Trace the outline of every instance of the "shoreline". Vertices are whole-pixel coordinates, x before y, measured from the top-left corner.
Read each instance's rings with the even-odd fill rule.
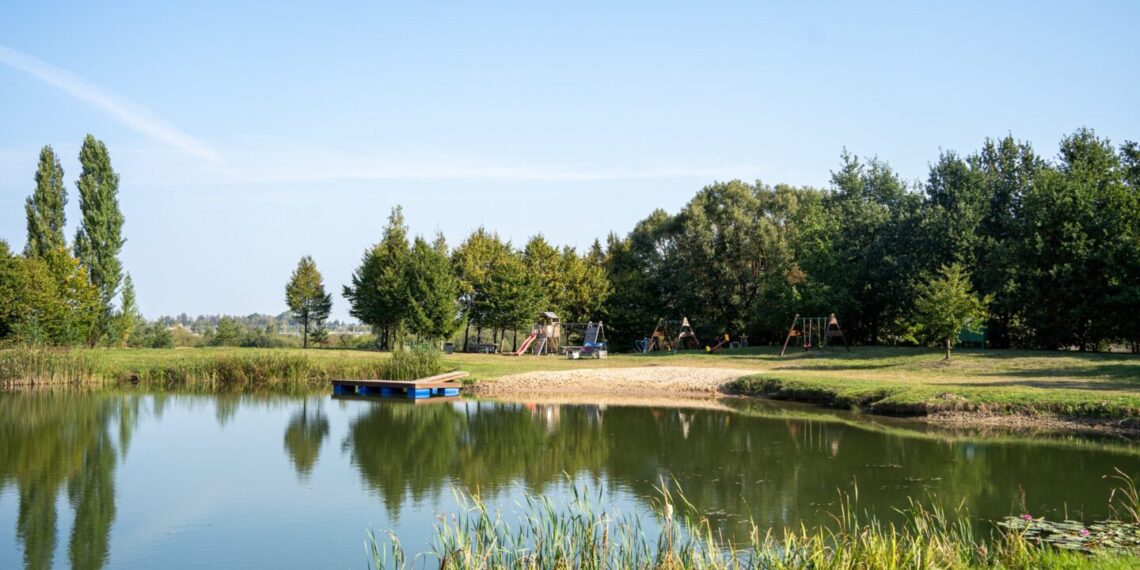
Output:
[[[526,372],[478,382],[464,388],[468,394],[500,400],[571,404],[602,401],[631,405],[656,405],[689,407],[703,399],[709,400],[726,396],[804,403],[824,408],[854,410],[871,416],[901,418],[947,428],[999,429],[1020,432],[1085,434],[1140,439],[1140,422],[1129,419],[1061,415],[1042,410],[1032,412],[1012,410],[1004,413],[990,409],[939,408],[940,402],[885,406],[843,398],[837,392],[788,390],[770,385],[758,388],[747,381],[763,372],[753,369],[718,368],[691,366],[654,366],[650,367],[610,368]]]

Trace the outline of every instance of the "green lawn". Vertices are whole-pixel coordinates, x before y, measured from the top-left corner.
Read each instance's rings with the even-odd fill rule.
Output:
[[[1083,354],[1067,352],[961,350],[948,365],[936,349],[872,347],[807,353],[796,351],[780,358],[774,346],[719,353],[684,352],[676,354],[614,355],[605,360],[550,357],[455,354],[444,358],[449,367],[471,372],[470,381],[489,381],[504,375],[542,370],[644,366],[689,366],[738,368],[756,372],[737,386],[741,392],[791,399],[820,401],[841,406],[858,406],[885,413],[915,414],[938,410],[1013,412],[1050,412],[1091,417],[1140,418],[1140,356],[1117,354]],[[0,382],[12,383],[32,376],[42,382],[137,379],[171,384],[192,383],[200,377],[209,377],[206,388],[223,384],[258,385],[280,380],[292,384],[320,385],[335,377],[373,377],[387,354],[371,351],[278,349],[196,348],[188,349],[101,349],[46,352],[26,363],[28,351],[0,350]]]

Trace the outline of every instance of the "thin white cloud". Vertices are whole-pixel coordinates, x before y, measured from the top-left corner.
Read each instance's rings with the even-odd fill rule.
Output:
[[[243,144],[229,153],[232,168],[215,169],[214,174],[222,180],[233,183],[303,183],[349,181],[394,181],[437,180],[558,182],[685,178],[700,179],[754,178],[763,170],[756,164],[715,165],[637,165],[614,167],[588,163],[574,164],[550,164],[502,160],[493,156],[477,155],[437,148],[421,147],[378,149],[330,149],[286,139],[267,139]]]
[[[96,107],[140,133],[185,152],[214,163],[220,162],[220,155],[211,146],[168,123],[149,110],[66,70],[56,67],[24,53],[0,45],[0,63],[34,77],[78,99]]]

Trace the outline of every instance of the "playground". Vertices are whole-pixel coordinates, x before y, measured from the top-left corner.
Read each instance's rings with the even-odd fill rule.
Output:
[[[738,394],[805,402],[884,415],[918,417],[932,422],[966,426],[1057,431],[1093,431],[1140,437],[1140,359],[1127,355],[1074,353],[1070,352],[959,350],[952,365],[943,364],[940,354],[921,348],[855,347],[849,351],[841,346],[827,351],[797,349],[780,356],[780,347],[752,347],[719,353],[702,350],[611,355],[607,360],[509,359],[476,355],[454,355],[458,366],[470,371],[477,384],[469,389],[475,394],[557,394],[586,400],[604,395],[640,396],[671,393]]]

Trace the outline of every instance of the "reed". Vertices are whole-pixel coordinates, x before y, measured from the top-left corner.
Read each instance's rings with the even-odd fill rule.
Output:
[[[834,525],[816,528],[801,527],[772,530],[749,522],[748,538],[739,544],[725,537],[678,492],[671,492],[662,484],[659,497],[646,517],[608,512],[602,495],[575,486],[567,504],[556,504],[546,497],[527,494],[518,519],[511,523],[477,496],[455,491],[459,507],[455,513],[440,517],[431,550],[409,558],[395,535],[379,540],[370,532],[366,544],[373,566],[378,569],[433,568],[464,570],[508,568],[539,569],[655,568],[664,570],[695,569],[814,569],[825,569],[1110,568],[1135,568],[1140,561],[1135,552],[1074,552],[1036,541],[1026,532],[996,526],[984,540],[978,538],[967,514],[912,500],[900,525],[858,515],[856,495],[842,494]]]
[[[68,383],[88,382],[103,377],[98,360],[88,355],[65,350],[47,349],[14,349],[0,351],[0,385]]]
[[[182,388],[212,390],[236,390],[270,388],[312,388],[324,386],[329,380],[338,378],[355,379],[382,378],[388,358],[370,353],[361,353],[360,357],[336,358],[325,355],[312,355],[299,351],[236,349],[213,350],[197,349],[166,351],[174,356],[153,357],[144,349],[126,353],[134,358],[122,359],[109,358],[98,351],[75,350],[11,349],[0,351],[0,387],[21,385],[127,383],[149,388],[164,389]]]
[[[388,380],[414,380],[440,374],[446,370],[441,352],[428,345],[417,345],[410,348],[393,352],[391,357],[381,367],[381,373],[379,377]]]

